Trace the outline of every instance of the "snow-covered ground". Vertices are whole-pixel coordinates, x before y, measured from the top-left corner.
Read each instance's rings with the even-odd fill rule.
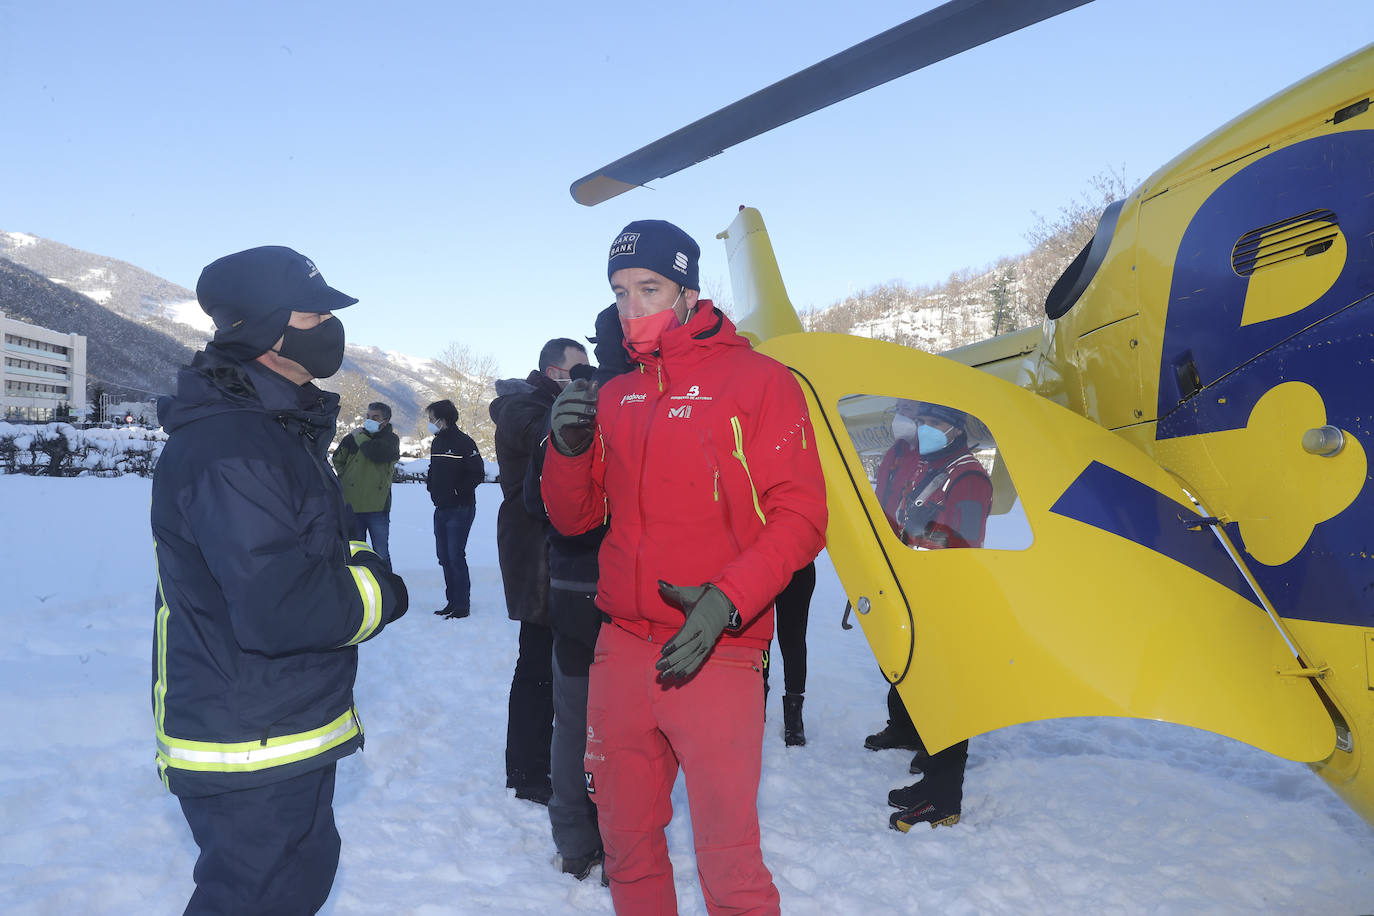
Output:
[[[1035,723],[973,740],[961,824],[902,835],[887,828],[886,792],[907,782],[905,752],[866,752],[862,738],[883,724],[885,687],[859,630],[841,631],[842,592],[823,554],[811,619],[806,748],[783,747],[779,690],[771,695],[760,799],[764,852],[788,914],[935,913],[1254,913],[1352,914],[1374,912],[1374,831],[1341,803],[1309,769],[1219,737],[1173,725],[1104,719]],[[147,515],[150,481],[136,477],[55,479],[0,476],[4,640],[0,642],[0,731],[8,738],[0,772],[0,911],[6,914],[167,914],[179,912],[191,891],[195,848],[177,805],[156,779],[149,694],[154,581]],[[428,613],[443,602],[425,489],[413,484],[396,486],[391,545],[396,566],[410,585],[413,610],[362,650],[357,696],[368,734],[366,751],[340,762],[336,810],[344,847],[330,914],[483,914],[610,913],[609,894],[593,880],[579,883],[556,872],[545,809],[515,799],[503,786],[506,701],[518,630],[505,616],[493,538],[499,489],[483,485],[470,545],[475,611],[468,620],[447,622]],[[681,782],[669,835],[682,913],[702,914]]]

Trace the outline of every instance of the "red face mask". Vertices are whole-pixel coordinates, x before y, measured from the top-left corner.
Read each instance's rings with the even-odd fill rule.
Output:
[[[658,350],[662,333],[682,325],[673,307],[660,312],[646,316],[634,318],[619,317],[626,348],[633,356],[649,355]]]

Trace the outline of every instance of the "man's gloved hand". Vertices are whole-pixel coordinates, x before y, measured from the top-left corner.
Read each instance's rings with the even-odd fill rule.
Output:
[[[585,452],[592,442],[596,419],[598,383],[585,379],[575,379],[559,395],[553,404],[551,416],[551,439],[558,452],[567,457],[574,457]]]
[[[741,623],[738,612],[727,596],[712,584],[690,587],[673,586],[659,579],[659,592],[666,602],[682,610],[686,618],[682,628],[662,647],[660,660],[655,664],[662,678],[686,679],[700,667],[724,630],[729,626],[737,629]]]

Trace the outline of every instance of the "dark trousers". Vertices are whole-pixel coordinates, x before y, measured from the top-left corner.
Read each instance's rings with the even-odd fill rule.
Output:
[[[329,896],[339,860],[340,842],[332,810],[336,765],[332,764],[268,786],[210,796],[178,799],[200,852],[193,874],[196,888],[184,913],[188,916],[226,916],[233,913],[260,916],[297,916],[318,912]]]
[[[816,582],[814,561],[796,572],[788,584],[775,600],[775,622],[778,644],[783,662],[785,694],[804,694],[807,674],[807,655],[806,636],[809,614],[809,606]],[[765,693],[768,687],[768,673],[771,666],[771,657],[764,669]]]
[[[519,635],[519,650],[509,695],[506,755],[507,786],[513,788],[550,785],[550,760],[554,718],[552,661],[553,635],[551,627],[521,621]]]
[[[447,508],[435,508],[434,513],[434,529],[437,557],[444,574],[446,599],[446,606],[455,610],[470,610],[470,576],[466,556],[466,545],[475,516],[476,504]]]
[[[961,804],[963,784],[968,754],[969,741],[963,740],[933,755],[929,754],[895,687],[890,686],[887,699],[889,712],[889,725],[914,739],[917,746],[916,762],[924,774],[922,782],[927,791],[926,798],[943,806],[951,805],[958,810]]]
[[[369,540],[373,549],[389,566],[389,511],[377,512],[354,512],[352,539],[364,541]]]
[[[587,856],[601,849],[596,807],[586,790],[584,755],[586,743],[588,686],[591,650],[587,651],[584,665],[577,652],[559,651],[560,645],[570,638],[554,632],[553,675],[554,723],[551,747],[551,774],[553,794],[548,807],[553,839],[560,854],[567,858]],[[555,599],[554,595],[571,595],[554,589],[550,595],[551,604]]]

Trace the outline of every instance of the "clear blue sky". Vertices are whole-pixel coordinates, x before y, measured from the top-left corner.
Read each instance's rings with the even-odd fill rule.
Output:
[[[1106,168],[1123,169],[1134,184],[1227,119],[1370,40],[1369,0],[1335,0],[1309,9],[1267,0],[1100,0],[775,130],[691,169],[589,210],[571,201],[569,182],[705,114],[936,5],[887,2],[808,4],[789,2],[602,3],[332,2],[0,2],[0,115],[6,123],[0,179],[0,229],[27,232],[126,261],[193,289],[201,267],[222,254],[260,244],[289,244],[313,258],[331,284],[363,300],[342,315],[351,341],[431,357],[452,340],[496,356],[503,375],[524,375],[545,338],[590,334],[594,312],[609,302],[604,251],[622,224],[636,218],[669,218],[694,235],[704,248],[701,276],[708,292],[728,293],[728,271],[718,233],[743,203],[763,211],[794,304],[821,307],[881,281],[927,283],[1023,250],[1036,213],[1052,215]]]

